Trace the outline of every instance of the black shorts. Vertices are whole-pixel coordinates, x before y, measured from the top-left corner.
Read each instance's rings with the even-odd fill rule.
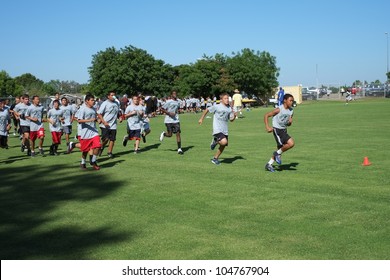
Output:
[[[30,126],[20,126],[20,129],[22,133],[29,133],[30,131]]]
[[[213,135],[215,143],[216,141],[217,143],[225,138],[226,138],[227,142],[228,140],[228,135],[226,135],[222,133],[218,133]],[[225,145],[228,146],[228,145],[229,144]]]
[[[130,130],[129,128],[128,132],[129,140],[140,140],[141,138],[141,131],[140,129],[136,130]]]
[[[6,136],[0,135],[0,147],[2,148],[6,148],[8,146],[7,143],[8,136]]]
[[[288,129],[283,129],[273,128],[273,133],[275,140],[276,140],[278,149],[279,149],[288,142],[288,141],[291,137],[288,135],[287,130]]]
[[[118,130],[114,129],[101,128],[101,138],[103,141],[108,139],[110,141],[115,141],[116,139],[116,135],[117,131]]]
[[[167,132],[170,133],[170,132],[174,134],[179,133],[181,133],[180,124],[181,123],[167,123],[165,124],[167,128]]]

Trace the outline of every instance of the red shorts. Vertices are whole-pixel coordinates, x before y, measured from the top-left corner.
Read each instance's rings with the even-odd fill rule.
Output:
[[[44,130],[44,128],[41,128],[37,131],[30,131],[30,139],[33,141],[37,139],[38,138],[40,139],[45,137]]]
[[[61,139],[62,133],[61,131],[59,132],[51,132],[52,140],[53,144],[61,144]]]
[[[92,149],[96,149],[101,147],[100,138],[98,135],[90,139],[80,139],[80,148],[81,152],[88,152]]]

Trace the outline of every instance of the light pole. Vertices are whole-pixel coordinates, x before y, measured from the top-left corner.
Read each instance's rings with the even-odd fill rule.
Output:
[[[386,74],[386,85],[384,91],[384,97],[386,97],[386,94],[388,90],[389,84],[389,80],[387,74],[388,76],[389,70],[389,47],[388,32],[385,32],[386,38],[386,47],[387,45],[386,52],[386,62],[387,66],[386,71],[387,69]]]

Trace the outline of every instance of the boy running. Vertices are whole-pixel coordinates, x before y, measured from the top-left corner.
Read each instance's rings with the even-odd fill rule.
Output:
[[[209,112],[214,114],[213,123],[213,139],[210,146],[211,150],[214,150],[217,144],[219,144],[219,148],[211,161],[214,165],[220,165],[220,161],[218,160],[225,148],[228,144],[228,120],[233,121],[236,119],[237,112],[233,112],[229,104],[229,96],[226,92],[220,95],[220,103],[212,106],[206,109],[199,120],[199,124],[201,125],[207,113]]]
[[[139,145],[141,137],[141,127],[143,124],[143,118],[145,111],[144,107],[140,104],[140,100],[139,96],[133,96],[131,105],[127,106],[125,112],[125,118],[127,118],[127,133],[123,140],[123,146],[126,146],[128,140],[135,140],[134,149],[134,154],[139,153]]]
[[[177,154],[183,154],[183,152],[181,148],[181,137],[180,133],[181,133],[178,111],[180,107],[180,103],[177,99],[177,95],[176,91],[172,91],[171,95],[171,99],[167,100],[165,104],[163,105],[161,109],[162,113],[166,114],[164,122],[167,128],[167,132],[163,131],[160,136],[160,141],[163,141],[164,137],[170,137],[173,135],[171,134],[176,134],[176,139],[178,148],[177,152],[179,153]]]
[[[39,96],[34,95],[32,99],[32,103],[27,110],[25,114],[26,119],[30,120],[30,141],[31,157],[35,157],[35,143],[36,139],[39,139],[38,148],[39,146],[39,153],[44,156],[43,145],[45,135],[44,132],[43,119],[44,107],[40,104],[40,100]]]
[[[114,145],[116,139],[117,129],[117,122],[118,114],[120,110],[119,104],[115,101],[115,92],[111,91],[106,94],[107,99],[103,102],[99,108],[97,113],[100,121],[100,125],[102,142],[102,146],[98,154],[100,157],[106,144],[108,143],[108,152],[107,154],[109,158],[114,158],[112,153]]]
[[[7,145],[8,139],[8,131],[10,130],[11,126],[11,119],[9,111],[5,106],[5,101],[2,99],[0,99],[0,147],[8,149],[8,143]]]
[[[54,100],[52,106],[54,107],[48,111],[47,115],[47,119],[49,123],[49,128],[51,132],[52,140],[52,144],[50,147],[50,155],[58,155],[58,147],[61,143],[61,137],[62,133],[61,128],[61,123],[64,119],[63,115],[63,111],[59,108],[59,104],[60,104],[59,100]]]
[[[77,113],[78,122],[81,126],[80,137],[80,149],[82,153],[82,157],[80,166],[84,171],[86,168],[86,158],[88,153],[92,150],[92,156],[90,162],[94,170],[101,170],[97,163],[97,156],[99,151],[101,147],[99,134],[96,126],[97,116],[96,110],[94,108],[95,99],[92,94],[88,93],[85,98],[85,105],[80,107],[79,111]]]
[[[290,126],[292,124],[293,110],[293,105],[294,99],[291,94],[284,94],[283,105],[276,108],[272,111],[265,114],[264,119],[266,130],[270,134],[272,131],[277,144],[277,151],[273,151],[273,155],[269,161],[265,166],[265,169],[271,172],[274,172],[273,164],[275,160],[279,165],[282,163],[281,157],[282,153],[294,147],[294,140],[287,133],[287,126]],[[273,117],[272,122],[272,127],[270,127],[268,121],[269,117]]]
[[[66,97],[62,97],[61,100],[61,104],[60,108],[63,113],[62,129],[64,134],[65,134],[66,144],[68,146],[70,142],[70,136],[72,132],[72,124],[74,117],[74,111],[73,106],[69,104],[68,100]],[[56,99],[52,102],[52,106],[54,106],[54,101],[60,101]]]
[[[14,109],[14,116],[19,120],[20,128],[20,132],[22,136],[21,147],[21,152],[24,152],[26,148],[27,150],[27,155],[30,156],[31,155],[29,138],[30,130],[30,122],[27,118],[26,120],[25,114],[27,110],[30,105],[29,100],[29,95],[27,94],[23,94],[25,95],[22,95],[20,103],[17,104]]]

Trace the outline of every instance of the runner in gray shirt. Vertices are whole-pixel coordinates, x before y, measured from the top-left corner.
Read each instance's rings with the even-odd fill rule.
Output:
[[[220,103],[205,109],[199,121],[200,126],[202,124],[204,119],[208,112],[214,113],[213,124],[213,138],[210,147],[213,151],[218,143],[219,144],[219,148],[211,161],[214,164],[219,165],[220,163],[219,158],[225,148],[228,144],[228,121],[234,121],[236,117],[236,113],[233,112],[229,104],[229,96],[226,92],[220,95]]]
[[[126,146],[128,140],[135,140],[134,149],[135,154],[139,153],[139,145],[141,137],[141,125],[143,125],[143,117],[145,113],[145,109],[144,106],[140,105],[140,100],[139,96],[133,96],[131,105],[127,106],[125,112],[125,118],[127,118],[127,133],[123,140],[123,146]]]
[[[44,107],[40,104],[40,100],[39,96],[33,96],[32,103],[27,110],[25,114],[25,118],[30,120],[30,141],[31,157],[35,157],[35,139],[39,139],[38,145],[40,154],[44,156],[43,145],[45,134],[44,135],[43,117]]]
[[[27,155],[31,155],[29,138],[30,128],[30,121],[24,117],[27,110],[30,105],[29,100],[29,95],[25,94],[21,96],[21,102],[16,105],[14,109],[14,114],[16,118],[20,121],[20,129],[22,136],[21,147],[21,151],[24,152],[26,148],[27,150]]]

